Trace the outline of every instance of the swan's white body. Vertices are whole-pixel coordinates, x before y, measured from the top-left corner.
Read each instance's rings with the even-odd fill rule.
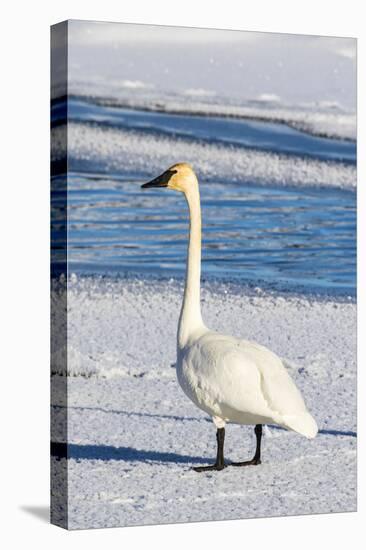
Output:
[[[193,170],[186,164],[179,164],[169,168],[169,183],[164,186],[184,192],[188,204],[190,215],[190,229],[185,290],[178,328],[177,343],[177,361],[176,366],[178,380],[185,394],[201,409],[211,415],[217,428],[223,428],[227,421],[243,424],[276,424],[295,431],[309,438],[314,437],[318,430],[315,421],[307,410],[301,394],[290,377],[281,359],[265,347],[252,342],[213,332],[206,327],[202,320],[200,305],[201,230],[200,200],[198,182]]]
[[[317,434],[317,425],[307,410],[301,395],[279,358],[268,349],[255,343],[216,333],[203,327],[191,336],[184,348],[178,348],[177,373],[178,380],[185,394],[200,408],[212,416],[215,424],[219,428],[224,427],[227,421],[243,424],[277,424],[311,438]]]

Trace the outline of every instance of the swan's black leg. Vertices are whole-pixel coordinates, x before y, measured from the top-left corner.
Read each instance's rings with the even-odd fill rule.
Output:
[[[225,432],[225,428],[218,428],[216,433],[217,445],[217,455],[215,464],[207,466],[195,467],[193,468],[196,472],[200,472],[214,470],[222,470],[227,466],[224,461],[224,446]]]
[[[255,426],[256,444],[256,449],[255,454],[252,460],[241,462],[235,462],[231,463],[231,465],[236,466],[242,466],[257,465],[261,464],[260,455],[261,457],[261,446],[262,430],[262,426],[263,425],[259,424]]]

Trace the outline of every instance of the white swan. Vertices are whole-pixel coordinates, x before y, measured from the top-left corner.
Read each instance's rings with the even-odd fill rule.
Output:
[[[255,426],[256,442],[256,451],[252,460],[230,464],[237,466],[255,465],[260,464],[260,449],[263,424],[275,424],[299,433],[309,438],[314,438],[318,430],[316,422],[307,410],[302,397],[279,357],[265,347],[252,342],[220,334],[210,330],[204,325],[201,314],[200,299],[201,241],[201,216],[198,180],[192,168],[186,162],[174,165],[158,177],[142,186],[143,188],[164,187],[184,193],[190,211],[190,229],[184,297],[178,326],[177,343],[177,378],[184,392],[199,408],[211,415],[217,430],[217,456],[214,465],[193,468],[197,471],[222,470],[226,465],[223,453],[226,421]]]

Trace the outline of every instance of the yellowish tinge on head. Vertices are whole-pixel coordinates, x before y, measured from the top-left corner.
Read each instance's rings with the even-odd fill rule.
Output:
[[[197,178],[190,164],[184,162],[182,163],[177,163],[171,166],[168,170],[174,173],[169,180],[168,184],[168,188],[185,193],[189,192],[190,188],[197,186],[198,183]]]

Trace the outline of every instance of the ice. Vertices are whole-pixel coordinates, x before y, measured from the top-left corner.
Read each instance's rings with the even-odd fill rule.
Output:
[[[277,94],[262,93],[252,98],[246,99],[218,96],[214,91],[196,88],[187,89],[180,93],[175,93],[155,89],[153,85],[137,81],[133,95],[124,90],[128,87],[125,80],[123,85],[107,84],[73,83],[69,93],[89,97],[103,105],[146,110],[185,115],[215,116],[283,123],[289,126],[317,136],[355,140],[357,139],[357,121],[356,112],[350,109],[345,109],[337,100],[322,100],[298,103],[284,102]]]
[[[158,173],[178,160],[192,163],[200,178],[247,183],[281,185],[330,186],[348,189],[356,187],[356,168],[352,165],[335,162],[328,162],[253,150],[245,150],[236,146],[197,142],[180,138],[173,138],[139,131],[100,127],[83,123],[70,123],[68,127],[68,150],[71,166],[87,161],[89,170],[94,165],[98,170],[150,174]],[[62,127],[58,127],[53,130],[53,161],[62,156],[64,139]]]

